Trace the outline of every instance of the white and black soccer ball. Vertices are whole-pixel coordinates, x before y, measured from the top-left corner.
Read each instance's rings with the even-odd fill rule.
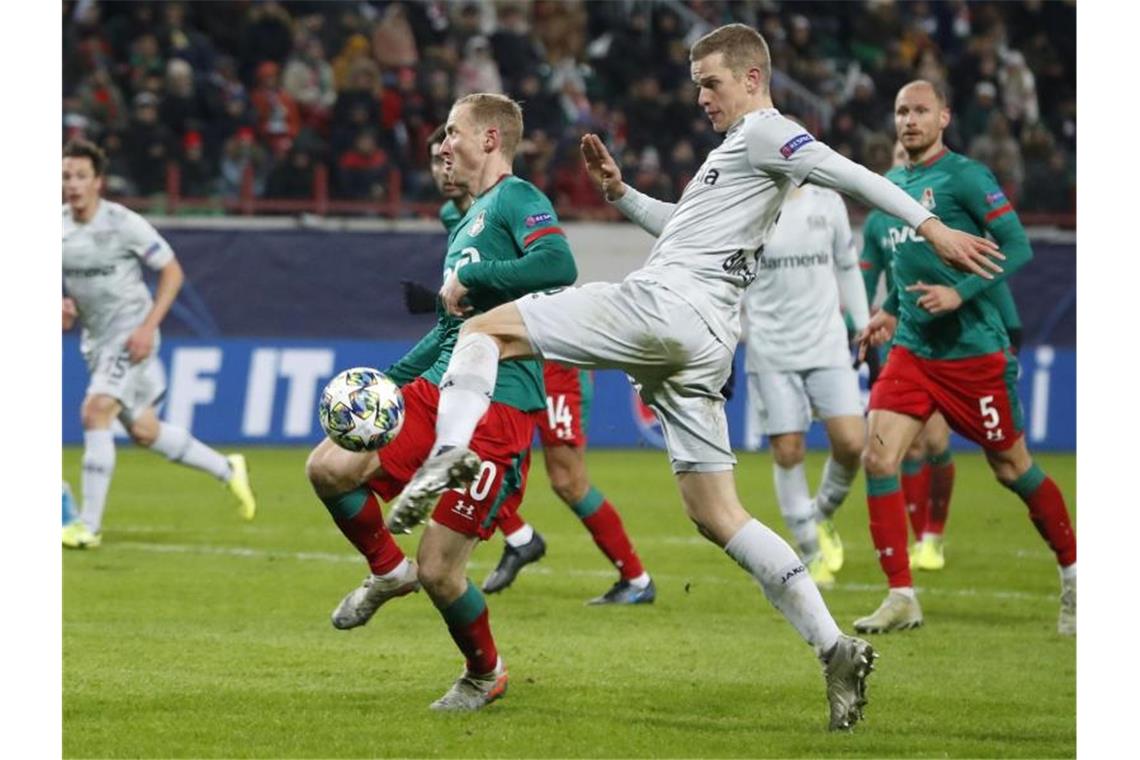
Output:
[[[321,395],[318,410],[319,421],[328,438],[341,447],[354,452],[378,450],[392,441],[400,432],[405,418],[405,405],[401,390],[391,379],[376,369],[357,367],[340,372],[325,387]]]

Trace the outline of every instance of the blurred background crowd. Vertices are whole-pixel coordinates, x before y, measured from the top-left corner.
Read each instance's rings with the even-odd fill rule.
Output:
[[[564,218],[609,218],[610,213],[584,173],[577,145],[586,131],[601,133],[633,186],[664,200],[675,200],[706,154],[719,140],[700,111],[689,75],[688,46],[723,22],[743,21],[762,31],[772,50],[774,102],[839,151],[879,172],[891,165],[894,93],[917,76],[944,84],[954,108],[948,146],[988,164],[1021,212],[1065,219],[1075,208],[1076,90],[1076,2],[1033,0],[1015,2],[917,1],[650,0],[485,2],[154,2],[77,0],[63,3],[63,140],[80,135],[101,144],[109,156],[107,192],[155,210],[180,197],[184,210],[260,210],[265,199],[293,200],[295,211],[346,207],[361,213],[391,216],[430,215],[438,203],[428,170],[427,139],[457,97],[477,91],[502,92],[523,102],[526,130],[514,170],[547,192]]]

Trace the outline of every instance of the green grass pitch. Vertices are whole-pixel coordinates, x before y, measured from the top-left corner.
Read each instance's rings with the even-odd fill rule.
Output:
[[[1059,583],[1053,559],[1013,495],[996,485],[979,455],[959,455],[944,572],[916,576],[927,621],[923,629],[873,638],[881,656],[870,683],[867,719],[852,735],[829,735],[823,681],[813,654],[728,557],[700,538],[684,516],[663,452],[591,451],[592,480],[616,505],[659,591],[656,605],[636,608],[586,608],[582,602],[606,589],[616,576],[571,512],[554,497],[536,458],[524,514],[549,541],[548,557],[524,571],[512,589],[488,598],[495,637],[513,676],[507,697],[475,715],[436,715],[426,708],[459,674],[463,661],[424,593],[392,601],[364,628],[346,632],[332,629],[328,613],[366,571],[307,487],[302,449],[254,449],[247,452],[259,502],[258,520],[243,525],[223,488],[205,475],[169,464],[148,452],[122,447],[111,491],[102,549],[64,554],[63,687],[64,757],[840,757],[1071,757],[1075,755],[1075,643],[1054,633]],[[848,556],[836,589],[824,595],[842,628],[877,606],[885,589],[868,534],[862,477],[837,518]],[[744,502],[758,518],[785,533],[774,500],[768,455],[742,454],[737,479]],[[1041,455],[1039,460],[1075,507],[1075,457]],[[499,539],[476,549],[469,575],[480,584],[501,552]],[[64,475],[79,483],[79,450],[64,449]],[[814,487],[823,459],[813,454],[808,465]],[[418,535],[400,539],[411,553]]]

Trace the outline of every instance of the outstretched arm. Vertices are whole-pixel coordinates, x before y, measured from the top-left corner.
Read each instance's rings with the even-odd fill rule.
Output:
[[[600,138],[594,134],[585,134],[581,141],[581,150],[589,174],[606,199],[627,217],[655,237],[660,234],[675,208],[675,204],[663,202],[650,197],[628,186],[622,181],[620,169]]]

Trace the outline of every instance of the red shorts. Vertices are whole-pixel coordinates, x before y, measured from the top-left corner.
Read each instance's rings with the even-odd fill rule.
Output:
[[[544,362],[544,381],[547,397],[547,409],[531,413],[543,447],[560,446],[584,447],[586,443],[586,430],[593,394],[592,377],[585,371],[552,362]]]
[[[528,414],[505,404],[493,402],[477,427],[470,447],[482,460],[482,466],[474,481],[464,490],[449,490],[442,495],[432,515],[434,521],[460,533],[486,540],[493,534],[496,516],[516,512],[524,496],[534,422]],[[434,443],[439,393],[437,386],[421,377],[402,388],[405,404],[405,420],[399,435],[377,453],[383,468],[383,474],[369,482],[369,487],[387,503],[398,495],[429,454]]]
[[[1017,360],[1007,351],[960,359],[944,360],[924,359],[897,345],[891,349],[885,366],[871,392],[869,408],[895,412],[925,420],[936,410],[942,412],[951,428],[988,450],[1005,451],[1022,436],[1023,414],[1016,388]]]

